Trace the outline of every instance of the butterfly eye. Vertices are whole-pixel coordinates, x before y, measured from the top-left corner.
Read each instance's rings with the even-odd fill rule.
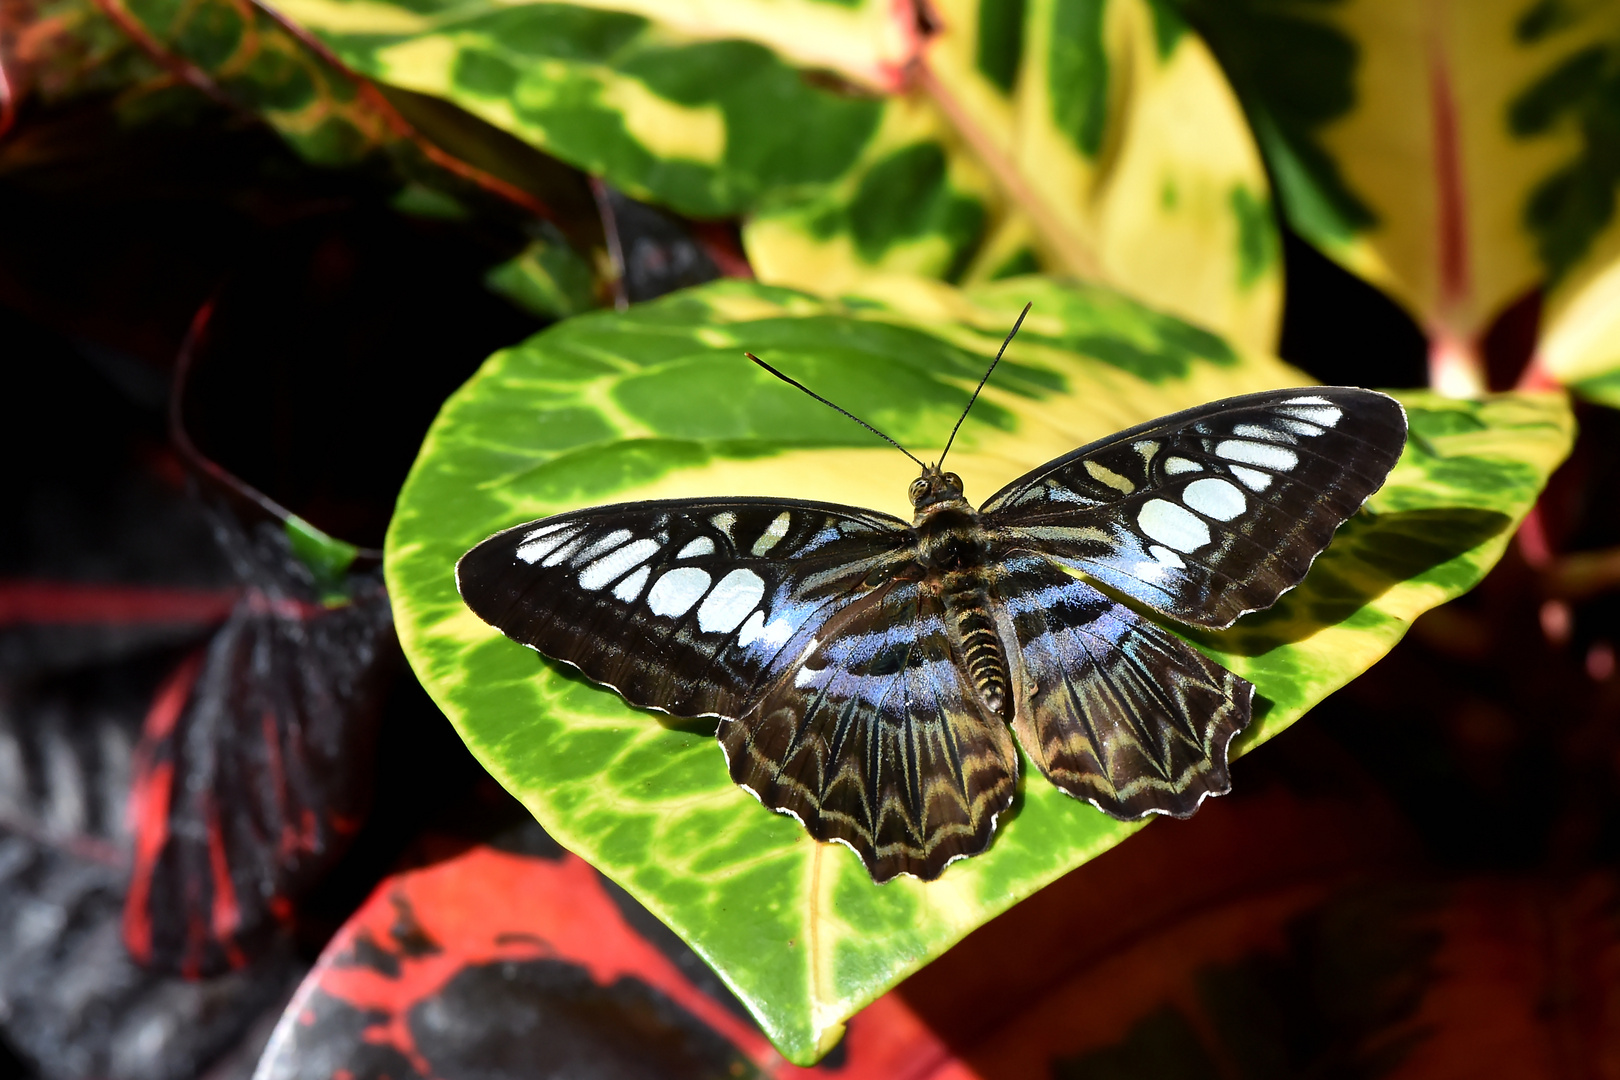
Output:
[[[925,497],[929,489],[929,485],[926,477],[919,477],[911,483],[909,491],[909,497],[912,503],[916,504]]]
[[[958,492],[963,491],[963,484],[960,477],[954,473],[946,473],[944,476],[945,481]]]

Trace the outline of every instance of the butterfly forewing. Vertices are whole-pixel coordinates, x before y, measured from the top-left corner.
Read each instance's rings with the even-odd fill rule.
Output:
[[[779,679],[754,709],[719,730],[733,779],[755,793],[766,805],[793,813],[817,839],[843,841],[861,855],[876,882],[904,873],[932,880],[954,859],[977,854],[989,844],[997,816],[1011,803],[1016,787],[1017,756],[1006,724],[979,704],[947,628],[942,599],[918,580],[889,581],[827,620],[817,634],[820,640],[790,676]]]
[[[1081,448],[1022,477],[991,497],[980,511],[999,545],[1047,554],[1138,601],[1177,620],[1205,627],[1226,627],[1246,611],[1263,609],[1299,582],[1338,528],[1381,484],[1404,448],[1406,427],[1402,406],[1383,394],[1351,388],[1323,387],[1268,392],[1223,400],[1157,420]]]
[[[1090,801],[1115,817],[1134,819],[1154,812],[1186,817],[1207,797],[1228,791],[1227,748],[1233,736],[1248,724],[1253,687],[1177,638],[1039,555],[1015,554],[1005,559],[999,584],[1018,646],[1020,695],[1014,729],[1022,746],[1043,774],[1065,792]]]
[[[909,532],[900,520],[847,507],[782,500],[705,499],[642,502],[570,512],[498,533],[469,551],[457,565],[458,588],[473,611],[511,637],[550,657],[575,665],[589,677],[614,688],[632,703],[685,716],[737,716],[771,677],[797,658],[807,639],[830,614],[862,593],[866,577],[903,562]]]

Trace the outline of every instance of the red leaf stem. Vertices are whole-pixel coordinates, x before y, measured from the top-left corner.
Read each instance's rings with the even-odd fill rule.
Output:
[[[1472,291],[1467,226],[1467,195],[1462,167],[1461,133],[1452,82],[1439,28],[1431,28],[1429,50],[1429,82],[1435,191],[1437,280],[1436,310],[1429,331],[1429,369],[1431,386],[1445,394],[1460,397],[1476,396],[1486,390],[1486,376],[1477,327],[1463,324],[1463,311]]]

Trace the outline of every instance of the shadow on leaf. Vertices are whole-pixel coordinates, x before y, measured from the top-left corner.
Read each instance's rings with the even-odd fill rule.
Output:
[[[1513,520],[1504,513],[1473,508],[1455,508],[1355,516],[1341,528],[1332,545],[1317,559],[1304,582],[1268,609],[1246,615],[1233,628],[1216,633],[1197,633],[1188,635],[1203,644],[1230,654],[1255,656],[1307,638],[1328,627],[1351,619],[1361,610],[1397,585],[1418,579],[1456,559],[1505,530]]]

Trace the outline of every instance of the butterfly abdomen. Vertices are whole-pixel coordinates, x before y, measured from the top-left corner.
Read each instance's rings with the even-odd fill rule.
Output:
[[[1005,652],[992,615],[985,534],[976,514],[965,501],[956,498],[925,509],[917,522],[920,562],[927,567],[945,604],[948,620],[961,663],[987,712],[1006,719],[1005,709],[1009,698],[1009,670]]]
[[[987,594],[979,589],[969,595],[947,595],[947,609],[952,617],[965,668],[978,695],[991,713],[1005,718],[1004,710],[1008,699],[1008,667],[1001,643],[989,611]]]

